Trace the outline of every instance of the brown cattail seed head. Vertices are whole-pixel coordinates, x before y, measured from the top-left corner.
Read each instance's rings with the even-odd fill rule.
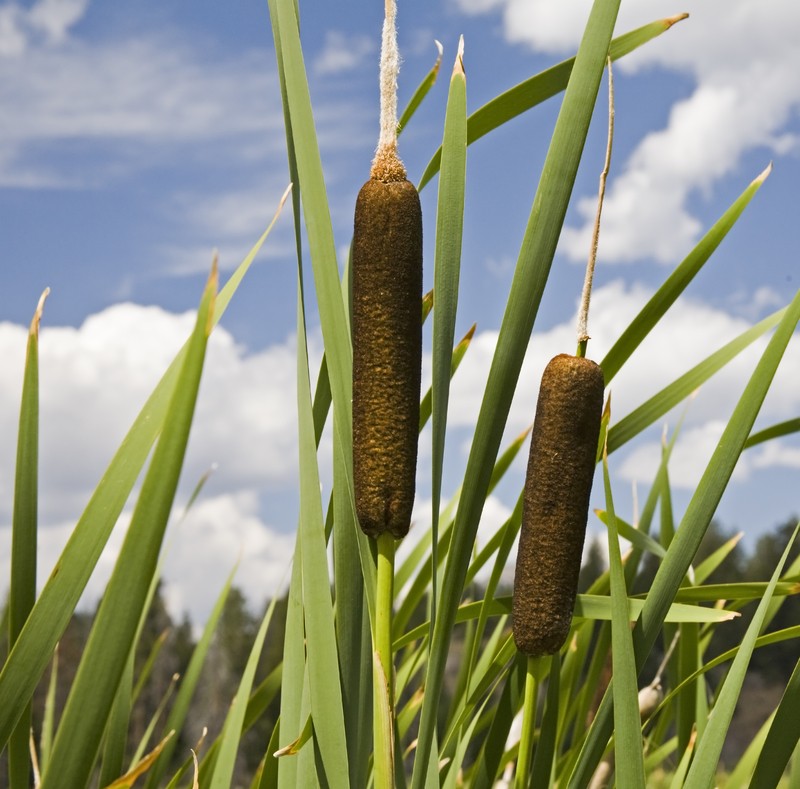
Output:
[[[414,500],[421,376],[422,219],[418,191],[404,176],[398,179],[381,180],[375,177],[366,182],[358,195],[355,212],[352,260],[353,312],[352,319],[353,355],[353,466],[356,509],[362,531],[374,537],[388,531],[398,539],[408,532]]]
[[[522,523],[513,595],[513,634],[519,650],[532,657],[554,654],[561,648],[569,633],[578,583],[603,404],[604,379],[601,367],[588,359],[559,354],[548,363],[542,378],[532,436],[524,494]]]

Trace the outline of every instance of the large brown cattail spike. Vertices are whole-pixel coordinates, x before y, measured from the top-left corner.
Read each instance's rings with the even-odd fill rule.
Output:
[[[560,650],[569,633],[576,596],[603,405],[604,379],[602,370],[594,361],[563,354],[553,358],[546,367],[542,378],[532,436],[524,494],[522,523],[513,595],[513,633],[518,649],[529,657],[549,656]]]
[[[407,180],[405,168],[397,153],[397,78],[399,69],[394,0],[386,0],[381,49],[380,86],[380,136],[369,179],[362,187],[356,201],[352,254],[353,422],[353,468],[356,511],[362,531],[373,538],[389,532],[398,539],[406,535],[409,529],[414,499],[418,434],[422,344],[421,311],[422,289],[422,215],[417,189]]]
[[[398,539],[408,533],[414,499],[421,377],[422,219],[418,190],[406,178],[399,159],[395,165],[387,161],[383,179],[373,176],[361,189],[356,202],[352,260],[353,282],[353,455],[356,510],[362,530],[372,537],[389,531]]]

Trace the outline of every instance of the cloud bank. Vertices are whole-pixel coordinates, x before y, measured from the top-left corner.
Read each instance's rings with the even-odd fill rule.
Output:
[[[249,352],[222,326],[212,336],[175,514],[177,520],[193,487],[214,462],[218,467],[195,506],[169,537],[165,563],[166,595],[174,614],[187,609],[196,621],[202,621],[232,566],[239,560],[237,581],[256,604],[279,588],[291,559],[297,512],[296,491],[295,338],[291,336],[256,353]],[[41,538],[40,577],[46,577],[107,464],[144,401],[191,330],[194,316],[126,303],[92,315],[79,328],[49,327],[45,310],[40,340],[41,416]],[[717,348],[747,328],[747,321],[701,302],[685,299],[676,304],[612,383],[612,421],[616,421]],[[674,457],[672,483],[687,491],[696,484],[766,340],[762,338],[710,381],[690,405]],[[463,469],[469,445],[458,444],[475,424],[497,336],[495,331],[478,332],[452,384],[447,462]],[[532,336],[511,410],[504,442],[511,440],[532,422],[542,369],[551,356],[574,348],[573,319]],[[593,300],[590,353],[599,360],[651,294],[643,287],[615,282],[598,289]],[[16,434],[27,327],[0,322],[0,351],[7,373],[0,378],[0,433],[10,437]],[[800,412],[800,347],[791,344],[761,416],[763,425],[789,418]],[[616,471],[620,480],[650,483],[660,458],[661,421],[630,447],[621,450]],[[747,453],[737,472],[740,482],[765,469],[800,468],[800,452],[795,441],[781,441]],[[14,440],[0,444],[0,554],[7,563],[13,493]],[[419,496],[414,522],[422,529],[430,522],[428,434],[424,434],[420,451]],[[87,593],[87,605],[98,599],[118,551],[129,511],[118,526]],[[478,537],[483,544],[509,514],[513,503],[494,496],[487,507]],[[323,481],[330,476],[330,441],[325,439],[320,451]],[[321,357],[319,338],[311,338],[313,370]],[[521,486],[526,451],[521,452],[515,473]],[[676,414],[665,417],[674,427]],[[8,577],[5,563],[0,578]]]
[[[680,11],[690,12],[690,18],[618,63],[616,70],[624,75],[656,68],[686,75],[695,83],[690,95],[672,104],[665,127],[648,132],[625,162],[613,161],[605,207],[599,254],[609,263],[630,263],[647,258],[670,264],[683,256],[698,238],[702,227],[692,208],[692,200],[710,193],[723,177],[738,170],[746,153],[760,152],[763,168],[771,158],[797,151],[798,138],[789,125],[800,106],[800,49],[796,45],[796,31],[800,23],[800,6],[776,0],[754,3],[743,0],[690,0],[679,8],[665,5],[661,0],[647,0],[622,6],[616,29],[618,34],[655,19],[669,17]],[[576,51],[592,3],[587,0],[570,3],[568,13],[558,0],[456,0],[461,9],[470,14],[494,12],[502,16],[504,35],[511,42],[527,45],[536,50],[562,56]],[[597,201],[593,194],[578,201],[581,225],[564,229],[561,250],[576,262],[584,260]],[[625,81],[619,80],[617,94],[625,92]],[[618,116],[618,124],[625,124],[625,118]],[[744,177],[755,178],[757,170]]]

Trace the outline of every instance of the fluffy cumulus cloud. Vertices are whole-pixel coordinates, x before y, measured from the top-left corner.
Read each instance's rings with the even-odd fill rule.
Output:
[[[234,494],[225,494],[199,501],[184,521],[171,531],[167,538],[164,565],[166,581],[164,592],[167,604],[173,612],[188,612],[193,622],[202,622],[210,611],[229,573],[236,567],[235,582],[256,606],[277,593],[282,593],[288,584],[295,539],[293,534],[277,530],[264,522],[260,514],[258,497],[251,489]]]
[[[176,512],[180,514],[195,484],[212,464],[218,464],[214,475],[185,520],[172,526],[164,561],[167,599],[176,615],[187,609],[197,620],[206,614],[233,564],[240,561],[238,581],[256,604],[279,587],[292,553],[296,506],[295,340],[292,336],[257,353],[247,351],[221,326],[212,336]],[[193,314],[173,315],[159,308],[120,304],[89,317],[79,328],[49,327],[45,319],[40,342],[41,394],[41,577],[46,577],[107,464],[147,396],[193,327]],[[675,305],[612,383],[612,414],[615,422],[749,325],[743,319],[702,302],[683,299]],[[672,480],[677,489],[695,486],[766,341],[764,337],[706,384],[689,406],[672,465]],[[489,331],[477,334],[453,382],[448,462],[462,469],[465,459],[460,443],[475,424],[497,336]],[[510,414],[505,439],[506,443],[531,424],[542,369],[550,357],[574,347],[574,322],[570,320],[532,336]],[[600,359],[651,295],[644,287],[614,282],[596,290],[591,317],[591,356]],[[15,436],[26,338],[26,327],[1,323],[0,348],[6,374],[0,378],[0,433]],[[800,411],[800,347],[790,345],[761,416],[763,426],[792,417]],[[677,423],[678,413],[667,416],[614,458],[617,480],[650,482],[660,459],[661,422]],[[765,470],[800,467],[797,441],[787,440],[750,450],[737,471],[739,481]],[[13,491],[14,441],[0,444],[0,554],[7,564]],[[477,535],[482,546],[511,514],[507,490],[488,499]],[[423,445],[420,454],[420,493],[412,536],[402,550],[407,551],[430,522],[430,494],[424,483],[431,455]],[[129,510],[119,524],[87,593],[87,601],[95,602],[114,563],[130,514]],[[330,480],[330,437],[321,448],[323,480]],[[319,339],[313,337],[310,350],[314,370],[322,357]],[[524,451],[510,475],[522,483]],[[265,498],[284,497],[281,507],[265,508]],[[446,483],[445,504],[458,485]]]
[[[692,212],[690,199],[711,189],[720,178],[734,171],[747,151],[762,150],[764,162],[797,149],[797,137],[790,124],[800,104],[800,54],[795,35],[800,19],[800,7],[777,0],[754,3],[743,0],[690,0],[677,10],[690,12],[689,19],[619,63],[617,70],[630,73],[654,67],[682,72],[695,82],[691,94],[672,105],[666,125],[647,134],[625,162],[615,161],[605,205],[600,253],[610,262],[624,263],[649,258],[671,263],[683,254],[700,233],[701,225]],[[467,13],[502,13],[506,38],[557,56],[576,50],[591,4],[590,0],[575,0],[566,12],[563,4],[553,0],[531,3],[526,0],[456,0]],[[616,31],[625,31],[655,19],[672,16],[677,9],[659,0],[622,4]],[[595,211],[595,196],[587,196],[577,204],[584,223],[565,230],[561,249],[576,260],[583,260]]]
[[[265,523],[259,507],[259,496],[281,489],[292,489],[297,463],[294,384],[296,357],[293,337],[257,353],[247,353],[224,328],[218,327],[211,340],[176,512],[180,512],[196,482],[213,463],[217,466],[206,492],[177,531],[165,565],[170,600],[178,614],[184,608],[198,615],[207,613],[210,598],[239,558],[239,581],[257,602],[276,589],[290,556],[295,513],[291,507],[277,528]],[[192,329],[193,314],[173,315],[159,308],[122,303],[90,317],[78,328],[46,327],[40,336],[40,577],[46,577],[103,472],[141,406]],[[0,346],[6,374],[0,380],[0,426],[4,436],[16,435],[26,335],[26,328],[5,323],[0,324]],[[0,448],[0,553],[4,565],[0,577],[7,578],[15,444],[6,440]],[[116,530],[87,593],[88,603],[97,599],[119,549],[122,531]],[[311,353],[318,360],[321,353],[312,346]],[[121,518],[123,531],[130,514]]]
[[[675,304],[612,382],[612,423],[618,421],[698,363],[751,326],[748,321],[700,301],[685,298]],[[721,434],[721,425],[729,417],[768,340],[762,336],[705,384],[689,404],[684,428],[676,450],[674,485],[689,489],[696,484]],[[548,360],[554,355],[574,348],[575,323],[572,319],[543,332],[535,332],[528,347],[509,416],[504,442],[508,443],[532,422],[541,374]],[[653,293],[646,288],[616,281],[598,289],[593,296],[590,324],[592,358],[601,359]],[[477,333],[452,384],[450,410],[451,426],[469,428],[476,423],[498,332],[488,331]],[[760,417],[764,425],[791,418],[800,411],[800,396],[795,383],[800,375],[800,348],[790,343]],[[660,427],[666,420],[674,427],[682,409],[655,424],[633,451],[625,448],[619,451],[624,460],[619,469],[622,479],[650,482],[660,459]],[[746,476],[756,468],[795,467],[797,450],[788,445],[747,455],[740,473]],[[466,452],[469,444],[460,447]]]

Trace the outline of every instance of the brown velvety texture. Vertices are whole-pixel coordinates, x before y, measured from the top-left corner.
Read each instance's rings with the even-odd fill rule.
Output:
[[[421,377],[422,217],[417,189],[407,180],[385,182],[370,178],[359,192],[355,212],[352,263],[353,407],[353,465],[356,509],[362,531],[373,538],[389,530],[397,539],[408,533],[414,499]]]
[[[591,360],[560,354],[550,361],[543,374],[533,430],[524,494],[522,523],[513,595],[513,633],[518,650],[531,657],[550,655],[560,650],[570,631],[581,562],[603,405],[604,379],[602,369]]]

